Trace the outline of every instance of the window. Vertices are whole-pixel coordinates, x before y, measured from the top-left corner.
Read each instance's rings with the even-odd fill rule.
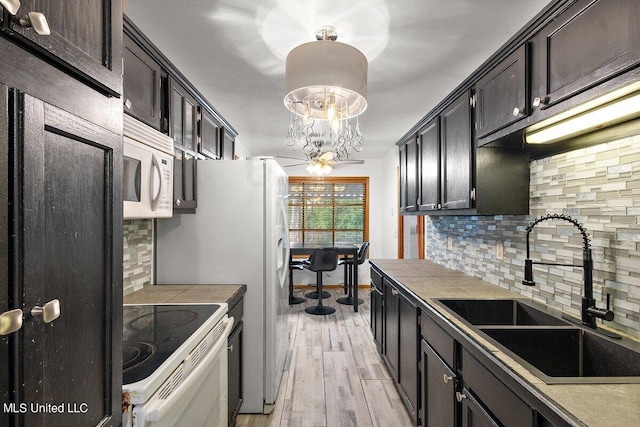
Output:
[[[306,177],[289,177],[289,225],[291,242],[333,244],[337,242],[360,243],[368,239],[368,177],[322,177],[318,178]]]

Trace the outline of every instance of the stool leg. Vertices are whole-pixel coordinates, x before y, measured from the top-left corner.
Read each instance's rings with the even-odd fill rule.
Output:
[[[303,298],[294,296],[293,277],[293,268],[289,267],[289,305],[292,305],[299,304],[305,301],[305,299]]]
[[[318,304],[315,306],[305,308],[305,312],[316,315],[325,315],[334,313],[335,311],[334,307],[324,306],[322,303],[323,294],[322,289],[322,272],[317,272],[317,282]]]

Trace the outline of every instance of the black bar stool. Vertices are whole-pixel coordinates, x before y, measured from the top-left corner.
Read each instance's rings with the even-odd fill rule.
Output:
[[[329,248],[316,248],[311,256],[309,265],[305,266],[308,270],[316,272],[317,282],[318,303],[316,306],[306,307],[305,312],[316,315],[325,315],[333,313],[336,311],[334,307],[324,306],[322,303],[323,298],[322,285],[322,273],[326,271],[332,271],[337,268],[338,260],[338,248],[333,247]]]
[[[359,267],[359,265],[363,264],[367,254],[369,246],[369,241],[364,241],[354,258],[341,258],[338,263],[344,265],[345,273],[345,294],[348,290],[348,295],[345,297],[335,299],[338,303],[346,305],[353,305],[353,294],[352,296],[353,286],[359,285],[353,283],[353,269]],[[358,304],[363,304],[364,300],[358,298]]]

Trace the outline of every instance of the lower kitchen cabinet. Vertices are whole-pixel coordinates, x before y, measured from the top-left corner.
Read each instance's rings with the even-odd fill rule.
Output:
[[[243,324],[242,320],[243,314],[243,298],[240,298],[233,306],[229,308],[229,317],[234,317],[234,325],[228,339],[228,424],[230,427],[235,425],[236,419],[243,401],[242,384],[242,354]]]
[[[383,279],[384,289],[383,293],[384,315],[384,352],[385,360],[393,378],[397,383],[399,379],[398,371],[399,361],[399,310],[398,291],[386,278]]]
[[[374,340],[377,348],[380,353],[383,353],[383,327],[384,323],[383,300],[383,291],[377,286],[372,283],[370,295],[371,319],[370,324]]]
[[[421,418],[424,426],[454,426],[456,418],[456,402],[457,376],[428,344],[425,340],[421,340],[421,358],[422,402]]]
[[[462,427],[500,427],[500,426],[473,396],[468,389],[463,388],[462,391],[457,393],[456,398],[461,404],[461,422]]]

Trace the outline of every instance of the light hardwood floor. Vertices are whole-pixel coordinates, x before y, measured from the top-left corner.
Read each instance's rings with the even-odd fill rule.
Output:
[[[384,363],[377,351],[370,330],[369,291],[361,287],[359,296],[365,300],[358,313],[354,312],[352,307],[336,303],[335,298],[344,295],[342,289],[329,289],[332,295],[325,304],[336,308],[336,313],[328,316],[313,316],[304,312],[304,307],[315,304],[316,300],[308,300],[302,304],[291,306],[289,311],[290,333],[290,347],[288,361],[283,377],[274,411],[269,415],[240,415],[237,420],[236,427],[273,426],[302,427],[376,426],[403,427],[412,425],[407,411]]]

